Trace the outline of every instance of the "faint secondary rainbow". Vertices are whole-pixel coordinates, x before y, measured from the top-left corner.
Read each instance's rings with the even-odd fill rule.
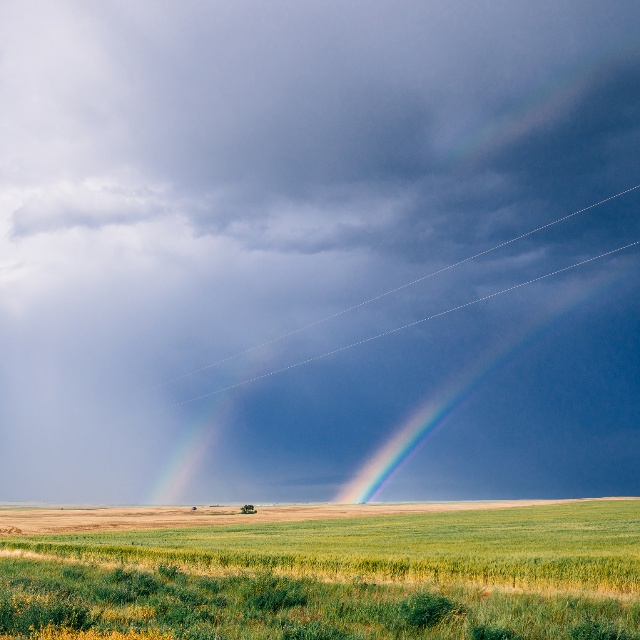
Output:
[[[448,417],[465,402],[489,375],[551,326],[557,320],[580,304],[589,300],[619,280],[622,276],[614,274],[599,279],[596,283],[567,295],[563,302],[543,319],[531,325],[506,341],[490,356],[481,360],[432,397],[428,398],[365,463],[354,477],[343,487],[333,501],[342,504],[353,503],[364,503],[374,501],[426,441],[440,428],[445,425]]]
[[[204,405],[201,415],[189,422],[178,445],[175,449],[152,490],[148,500],[149,504],[181,504],[189,487],[201,469],[217,438],[225,429],[230,421],[237,393],[226,393],[209,399]],[[241,362],[237,362],[233,376],[237,380],[242,380],[266,363],[273,353],[268,349],[260,358],[255,354]]]
[[[602,77],[607,70],[631,56],[638,55],[640,48],[639,38],[635,37],[619,41],[615,47],[602,49],[582,63],[578,64],[539,87],[513,108],[460,135],[456,141],[450,144],[448,150],[443,155],[443,166],[448,167],[471,162],[476,158],[526,134],[536,127],[554,119],[562,109],[576,99],[592,83]]]
[[[204,460],[220,431],[224,427],[226,415],[224,408],[215,407],[213,410],[209,409],[208,414],[196,421],[186,433],[183,440],[177,448],[154,489],[148,503],[155,504],[179,504],[182,499],[194,476],[202,467]]]
[[[526,133],[536,126],[553,119],[562,105],[568,104],[611,66],[623,61],[626,56],[637,54],[639,47],[637,37],[619,43],[615,48],[602,50],[586,62],[544,84],[516,107],[460,136],[443,156],[443,166],[450,167],[463,164]],[[363,469],[354,481],[336,500],[344,502],[359,502],[374,499],[409,458],[400,454],[398,450],[413,451],[423,441],[414,434],[421,430],[415,425],[422,425],[423,436],[435,430],[470,394],[485,376],[527,340],[523,337],[520,342],[516,341],[489,364],[472,372],[456,387],[441,393],[438,401],[433,400],[421,407],[391,441]],[[216,403],[203,418],[196,420],[187,430],[182,442],[170,459],[152,493],[150,503],[165,504],[178,502],[197,473],[216,436],[224,427],[226,418],[232,407],[230,399],[221,405]],[[366,489],[384,466],[392,469],[391,475],[382,479],[375,489]]]
[[[452,384],[421,405],[397,431],[365,464],[356,475],[336,496],[335,503],[359,503],[375,500],[419,448],[473,392],[488,375],[550,325],[556,319],[581,302],[583,297],[567,304],[544,323],[513,339],[487,361],[483,361]],[[451,146],[444,159],[445,166],[453,166],[470,161],[474,158],[526,133],[536,126],[552,119],[562,106],[569,103],[610,67],[623,61],[628,55],[636,55],[640,49],[637,37],[619,43],[615,48],[605,50],[543,86],[512,110],[475,128]],[[598,286],[595,294],[603,288]],[[592,297],[593,291],[585,296]]]

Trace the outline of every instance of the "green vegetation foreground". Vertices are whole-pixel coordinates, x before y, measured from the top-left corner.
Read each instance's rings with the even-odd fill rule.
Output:
[[[5,557],[0,562],[0,636],[41,640],[226,640],[238,639],[279,640],[380,640],[384,639],[425,640],[640,640],[640,601],[630,598],[593,598],[564,595],[526,594],[466,587],[439,587],[410,584],[374,584],[357,580],[342,582],[325,582],[310,578],[293,578],[266,572],[211,576],[185,573],[175,566],[159,565],[153,572],[120,567],[110,568],[74,562]]]
[[[0,547],[23,550],[92,562],[114,562],[155,567],[164,563],[212,573],[233,569],[272,570],[292,576],[320,576],[326,578],[427,583],[439,585],[456,584],[534,589],[585,590],[611,594],[640,594],[640,500],[610,500],[485,511],[446,512],[336,520],[269,523],[255,523],[245,520],[239,525],[173,529],[0,538]]]

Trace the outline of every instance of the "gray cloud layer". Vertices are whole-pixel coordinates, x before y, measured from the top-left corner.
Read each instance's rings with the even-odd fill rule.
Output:
[[[594,285],[602,275],[595,267],[523,295],[383,344],[236,392],[216,403],[159,412],[168,405],[441,310],[640,238],[635,193],[470,265],[215,370],[161,388],[154,385],[335,312],[629,187],[638,179],[636,157],[640,133],[637,29],[640,15],[634,2],[585,8],[582,2],[493,3],[192,3],[185,5],[116,2],[98,6],[69,1],[4,4],[0,9],[0,345],[4,357],[0,366],[0,485],[7,488],[6,499],[140,501],[149,499],[176,453],[209,415],[213,441],[180,490],[164,492],[178,499],[233,500],[266,486],[264,499],[326,499],[411,407],[538,310]],[[436,480],[415,468],[404,482],[425,498]],[[605,267],[623,279],[636,258],[622,255]],[[241,442],[250,442],[265,453],[254,465],[242,460]],[[534,388],[543,374],[540,364],[525,376]],[[461,446],[458,460],[468,461],[471,449]],[[474,474],[454,486],[473,486]],[[439,450],[446,459],[457,445]],[[612,344],[609,358],[623,358]],[[570,491],[572,478],[557,480]],[[630,320],[619,334],[633,333]]]

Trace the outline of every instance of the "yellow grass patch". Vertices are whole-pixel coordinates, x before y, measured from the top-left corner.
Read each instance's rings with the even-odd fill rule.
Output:
[[[264,523],[348,518],[419,513],[490,510],[529,506],[579,502],[585,500],[522,500],[518,501],[395,504],[338,505],[334,504],[258,506],[257,513],[249,516],[240,514],[240,507],[199,507],[195,512],[189,507],[112,507],[81,509],[24,508],[0,509],[0,539],[24,535],[79,532],[152,529]]]
[[[48,627],[35,633],[34,637],[38,640],[173,640],[172,635],[153,630],[139,631],[135,631],[131,630],[124,633],[115,631],[101,632],[93,630],[80,631],[69,629],[60,629],[52,627]],[[5,640],[9,638],[0,636],[0,640]]]

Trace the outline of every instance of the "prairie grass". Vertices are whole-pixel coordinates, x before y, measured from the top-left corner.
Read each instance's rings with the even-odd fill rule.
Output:
[[[275,640],[419,640],[640,640],[640,603],[637,599],[517,593],[460,586],[427,587],[413,583],[377,584],[360,581],[326,582],[311,578],[292,578],[267,572],[214,576],[189,574],[167,565],[152,572],[117,567],[112,569],[88,564],[6,557],[0,561],[0,586],[5,614],[0,625],[0,636],[41,640],[209,640],[253,638]],[[56,618],[50,615],[49,602],[73,603],[65,616]],[[131,585],[123,599],[117,586]],[[21,615],[30,608],[29,625]],[[83,612],[79,617],[68,612]]]
[[[272,523],[246,522],[233,526],[0,538],[0,547],[44,555],[40,557],[0,556],[0,639],[57,640],[419,640],[640,640],[640,500],[583,503],[489,511],[435,513],[338,520]]]
[[[93,629],[82,631],[75,630],[67,628],[58,628],[49,626],[33,634],[34,640],[169,640],[174,636],[151,630],[140,631],[130,630],[125,632],[111,631],[97,631]]]
[[[343,580],[366,580],[429,583],[442,586],[459,584],[530,589],[585,590],[613,594],[640,594],[640,500],[612,500],[483,511],[447,512],[318,521],[259,523],[177,529],[88,533],[0,539],[0,548],[16,549],[92,562],[112,562],[153,567],[163,564],[174,565],[190,571],[225,572],[231,570],[274,571],[300,577],[311,576]]]

